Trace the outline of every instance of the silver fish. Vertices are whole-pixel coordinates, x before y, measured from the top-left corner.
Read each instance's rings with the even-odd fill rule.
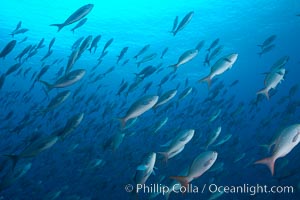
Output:
[[[68,18],[64,23],[60,24],[52,24],[49,26],[57,26],[58,28],[58,32],[64,27],[68,25],[72,24],[80,20],[86,16],[91,11],[94,6],[93,4],[88,4],[83,6],[77,10],[69,17]]]

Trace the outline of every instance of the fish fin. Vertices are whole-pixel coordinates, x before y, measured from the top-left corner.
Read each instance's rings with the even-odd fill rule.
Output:
[[[162,147],[166,147],[170,146],[170,145],[172,141],[173,140],[169,140],[168,142],[162,145],[159,145]]]
[[[176,72],[178,68],[178,65],[176,64],[168,66],[174,69],[174,72]]]
[[[62,24],[50,24],[50,26],[57,26],[58,27],[58,31],[56,32],[58,32],[66,25]]]
[[[152,173],[155,177],[156,175],[156,173],[153,168]]]
[[[121,123],[121,129],[124,129],[126,125],[127,120],[126,122],[125,118],[114,118],[117,120]]]
[[[257,161],[253,164],[262,164],[266,165],[269,169],[273,177],[274,173],[274,166],[276,159],[275,161],[274,157],[267,157],[269,158],[265,158]]]
[[[19,159],[19,156],[18,155],[14,155],[10,154],[11,155],[3,155],[9,158],[10,160],[11,158],[12,164],[12,169],[13,171]]]
[[[226,58],[224,58],[225,61],[231,63],[232,61],[230,59]]]
[[[136,170],[142,171],[146,170],[148,166],[146,165],[139,165]]]
[[[261,90],[256,93],[258,96],[258,94],[262,94],[265,95],[268,100],[270,99],[267,88],[265,88]]]
[[[208,86],[209,89],[211,85],[211,81],[212,81],[210,76],[206,76],[208,77],[205,77],[199,80],[199,82],[207,82]]]
[[[52,90],[53,88],[53,86],[49,83],[45,81],[41,80],[38,81],[42,83],[47,87],[48,91],[48,92]]]
[[[168,153],[164,152],[156,152],[159,154],[163,156],[164,157],[163,161],[166,165],[167,163],[167,162],[169,158],[169,157]]]
[[[188,187],[188,183],[189,183],[187,179],[187,176],[172,176],[168,178],[173,179],[179,182],[180,182],[180,184],[186,188]]]

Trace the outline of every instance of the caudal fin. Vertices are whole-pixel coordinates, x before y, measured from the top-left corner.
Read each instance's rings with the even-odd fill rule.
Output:
[[[205,77],[199,80],[199,82],[207,82],[208,86],[208,88],[210,88],[212,79],[210,78],[212,77],[208,76],[206,77]]]
[[[178,65],[176,64],[168,66],[174,69],[174,74],[177,70],[178,68]]]
[[[163,161],[166,165],[167,163],[167,162],[169,158],[169,157],[168,153],[164,152],[156,152],[159,154],[163,156]]]
[[[59,32],[64,26],[64,24],[52,24],[49,26],[57,26],[58,27],[58,31],[56,32]]]
[[[125,118],[117,118],[116,117],[117,121],[118,119],[121,124],[121,129],[123,129],[127,126],[126,125],[127,120],[126,122]]]
[[[274,169],[275,159],[272,157],[267,157],[269,158],[265,158],[261,160],[256,161],[254,164],[262,164],[266,165],[269,169],[273,177],[274,173]]]
[[[187,188],[189,183],[187,179],[187,176],[171,176],[170,179],[173,179],[179,181],[177,182],[181,182],[179,183],[186,188]]]
[[[12,164],[12,169],[13,171],[19,159],[19,156],[15,155],[3,155],[9,158],[10,160],[11,158]]]
[[[268,90],[269,89],[265,88],[261,90],[256,93],[258,96],[258,94],[262,94],[265,95],[268,100],[271,99],[269,97]]]
[[[38,81],[42,83],[47,87],[48,91],[48,92],[52,90],[53,88],[53,86],[49,83],[45,81],[41,80]]]

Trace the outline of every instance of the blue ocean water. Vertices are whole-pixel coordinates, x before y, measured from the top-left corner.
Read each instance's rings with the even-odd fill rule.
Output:
[[[275,162],[275,172],[273,176],[266,165],[254,165],[255,161],[273,155],[260,145],[268,144],[287,127],[299,123],[299,68],[300,2],[296,0],[211,1],[197,0],[163,0],[141,1],[131,0],[91,1],[67,0],[37,1],[11,0],[0,3],[0,55],[5,55],[4,50],[8,43],[16,39],[16,44],[0,61],[1,112],[0,137],[1,170],[0,199],[155,199],[166,199],[166,195],[156,193],[155,187],[171,186],[170,176],[177,176],[185,169],[193,169],[193,162],[202,152],[214,151],[218,153],[217,160],[213,163],[200,162],[206,167],[213,164],[203,175],[194,178],[190,183],[194,190],[184,194],[173,192],[168,199],[213,199],[215,185],[228,187],[243,186],[244,190],[239,192],[230,191],[219,195],[218,199],[299,199],[300,177],[299,173],[300,161],[297,154],[300,150],[297,144],[292,151]],[[136,101],[147,95],[162,97],[167,91],[176,89],[176,95],[164,104],[154,109],[150,108],[135,120],[128,120],[126,129],[117,120],[127,115]],[[127,192],[125,187],[130,183],[129,189],[137,187],[137,173],[143,172],[141,165],[147,154],[156,151],[155,173],[145,173],[143,177],[148,177],[145,183],[150,191]],[[160,146],[175,138],[183,130],[194,129],[193,138],[184,146],[179,146],[175,155],[166,162],[160,153],[169,148]],[[72,79],[65,71],[75,51],[81,51],[73,63],[71,71],[81,69],[86,70],[83,78],[68,86],[64,85],[48,90],[43,80],[53,85]],[[88,4],[93,4],[92,10],[85,16],[57,31],[57,27],[49,25],[64,23],[77,9]],[[211,86],[199,81],[217,67],[218,61],[232,68],[213,78]],[[82,43],[76,48],[71,49],[76,40],[101,35],[96,51],[89,53],[90,44],[83,48]],[[256,93],[272,80],[271,76],[283,76],[281,83],[269,92],[270,99]],[[175,65],[186,50],[195,50],[200,41],[204,42],[194,58],[186,57],[187,61],[175,70],[169,65]],[[171,33],[176,16],[178,16],[177,28],[184,17],[192,11],[192,17],[175,36]],[[59,93],[69,90],[69,94],[61,104],[49,108],[49,104]],[[277,192],[252,192],[256,185],[278,188]],[[285,55],[285,63],[279,66],[285,73],[270,68]],[[217,47],[221,49],[208,65],[204,64],[206,56],[210,56]],[[208,145],[219,125],[223,130],[213,143]],[[83,18],[87,18],[86,22],[72,33],[71,29]],[[154,72],[135,75],[149,66],[154,67]],[[276,36],[265,48],[259,47],[271,36]],[[136,59],[134,58],[146,44],[151,46]],[[233,53],[238,54],[236,62],[225,57]],[[117,64],[118,57],[124,47],[129,48]],[[216,39],[220,40],[210,51],[206,51]],[[27,46],[28,50],[20,59],[16,58]],[[299,142],[296,130],[292,143]],[[111,38],[113,42],[103,51],[104,46]],[[150,101],[143,101],[139,106],[144,108]],[[11,155],[16,155],[18,159],[15,166]],[[287,186],[293,187],[293,191],[282,190]],[[271,48],[260,56],[259,52],[269,47]],[[160,57],[165,48],[169,48],[165,55]],[[182,94],[190,88],[192,93]],[[18,67],[15,71],[11,68],[14,64]],[[228,141],[220,142],[228,136]],[[24,33],[15,33],[23,29]],[[21,26],[16,28],[20,21]],[[53,45],[49,47],[52,39]]]

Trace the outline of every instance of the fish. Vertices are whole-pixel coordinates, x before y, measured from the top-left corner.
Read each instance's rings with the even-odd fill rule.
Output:
[[[126,122],[130,119],[135,118],[141,115],[152,108],[157,102],[159,97],[155,95],[149,95],[142,97],[133,103],[128,110],[125,116],[119,119],[121,123],[121,127],[124,128],[126,124]]]
[[[56,95],[49,103],[46,107],[46,108],[43,109],[39,112],[44,115],[48,112],[53,110],[59,106],[60,105],[67,100],[71,93],[70,89],[65,91],[61,92]]]
[[[192,18],[194,14],[194,12],[192,11],[187,14],[186,15],[179,24],[176,29],[173,33],[173,37],[174,36],[180,31],[189,23]]]
[[[53,51],[54,50],[49,50],[51,51],[48,51],[45,55],[40,61],[44,61],[46,59],[50,56],[52,55]]]
[[[55,36],[50,42],[48,48],[48,53],[50,51],[56,39]]]
[[[192,87],[188,87],[185,89],[184,90],[179,96],[178,101],[180,101],[187,97],[192,91],[194,89]]]
[[[150,44],[148,44],[144,46],[134,57],[136,59],[141,55],[145,53],[150,47]]]
[[[79,51],[79,49],[77,49],[73,50],[73,51],[69,57],[69,58],[65,72],[65,75],[69,73],[76,61],[78,57]]]
[[[112,43],[114,39],[112,37],[111,39],[107,41],[102,51],[102,55],[106,50]]]
[[[224,135],[223,139],[222,139],[218,142],[213,145],[215,147],[221,145],[225,143],[230,139],[231,139],[232,135],[233,134],[229,134],[225,136]]]
[[[89,36],[85,38],[83,42],[81,44],[79,48],[79,50],[77,58],[78,60],[79,58],[86,49],[88,49],[88,48],[90,45],[92,41],[92,35],[89,35]]]
[[[162,120],[161,120],[157,123],[156,123],[154,127],[155,127],[153,133],[157,133],[168,121],[168,117],[166,117]]]
[[[128,84],[128,82],[124,82],[126,83],[122,84],[118,91],[116,95],[120,96],[121,93],[127,88]]]
[[[121,132],[118,132],[115,134],[106,142],[108,144],[105,144],[105,150],[107,145],[108,147],[109,145],[109,149],[110,148],[114,151],[116,151],[119,147],[123,141],[124,137],[125,137],[125,133]]]
[[[31,169],[32,165],[32,163],[28,163],[20,167],[13,171],[9,171],[3,178],[2,176],[2,180],[0,184],[0,191],[4,190],[5,189],[14,183],[22,177]]]
[[[36,48],[37,49],[43,48],[45,46],[43,44],[45,39],[43,37],[38,44]]]
[[[166,47],[162,52],[160,58],[160,59],[164,59],[163,58],[167,52],[168,51],[168,47]]]
[[[119,56],[116,57],[118,57],[117,64],[118,64],[120,60],[124,57],[125,53],[127,52],[129,47],[124,47],[121,51]]]
[[[21,64],[19,63],[17,63],[13,65],[6,71],[5,76],[7,76],[19,69],[21,66]]]
[[[154,67],[150,65],[150,66],[145,67],[141,72],[137,73],[134,74],[138,77],[136,78],[139,78],[143,79],[149,76],[155,72],[156,71],[156,67]]]
[[[64,27],[68,25],[72,24],[82,19],[88,14],[90,13],[94,6],[94,4],[88,4],[83,6],[78,9],[71,15],[61,24],[52,24],[49,26],[57,26],[58,28],[58,32]]]
[[[15,36],[13,35],[25,33],[28,31],[29,31],[29,29],[23,28],[21,29],[19,29],[14,31],[10,34],[13,38]]]
[[[217,138],[218,138],[220,134],[222,129],[220,125],[210,136],[207,141],[206,145],[206,149],[215,142]]]
[[[14,31],[12,32],[14,32],[20,29],[22,25],[22,21],[19,21]]]
[[[213,166],[213,165],[217,159],[218,155],[218,153],[214,151],[207,151],[198,155],[194,160],[191,166],[190,167],[188,172],[186,176],[172,176],[169,178],[179,181],[181,185],[187,188],[189,183],[195,179],[198,178]]]
[[[137,63],[137,67],[138,67],[143,63],[150,61],[156,58],[157,57],[157,53],[154,53],[150,54],[146,56],[139,61]]]
[[[58,141],[59,137],[56,135],[51,134],[49,135],[44,135],[34,141],[30,144],[23,150],[17,155],[13,154],[7,155],[3,155],[11,159],[12,163],[12,169],[14,169],[18,161],[23,158],[29,158],[34,157],[40,153],[52,147]]]
[[[6,75],[4,74],[3,73],[0,77],[0,90],[1,90],[5,82]]]
[[[273,44],[268,46],[267,46],[263,48],[261,52],[257,53],[260,57],[264,54],[269,52],[275,48],[275,45]]]
[[[26,41],[27,41],[28,37],[24,37],[19,43],[20,44]]]
[[[29,52],[29,51],[32,47],[32,45],[28,45],[28,46],[24,48],[22,52],[16,57],[15,56],[15,60],[19,59],[19,63],[20,62],[24,55]]]
[[[220,39],[218,38],[216,39],[212,42],[210,46],[210,47],[206,50],[210,52],[211,50],[211,49],[215,48],[218,44]]]
[[[209,122],[212,122],[216,120],[220,114],[222,110],[221,109],[217,109],[219,110],[212,115],[211,116],[209,120]]]
[[[284,67],[289,60],[289,56],[284,56],[280,58],[272,65],[270,72],[271,71],[277,70]]]
[[[257,92],[257,96],[258,94],[262,94],[265,95],[268,100],[270,99],[269,95],[269,91],[272,89],[275,89],[279,83],[280,83],[284,80],[284,76],[286,71],[284,68],[281,68],[281,69],[273,71],[267,74],[267,75],[264,82],[265,88],[264,88]]]
[[[4,58],[13,50],[16,45],[16,40],[13,40],[9,42],[2,50],[0,54],[0,58],[6,59]]]
[[[70,118],[68,120],[66,124],[63,129],[56,131],[54,135],[58,136],[61,139],[63,139],[76,129],[81,123],[84,118],[84,113],[82,112],[74,115]]]
[[[272,35],[270,36],[264,40],[265,41],[261,44],[256,46],[262,47],[260,48],[263,49],[270,45],[273,41],[274,42],[277,37],[276,35]]]
[[[65,76],[62,77],[58,79],[55,83],[51,84],[45,81],[41,80],[38,80],[42,83],[47,87],[48,91],[50,91],[55,88],[64,88],[72,85],[79,81],[83,78],[86,73],[86,70],[82,69],[78,69],[70,72]]]
[[[77,49],[84,38],[85,37],[81,37],[77,39],[72,46],[71,50],[72,49],[73,50]]]
[[[196,50],[197,48],[198,52],[201,50],[205,43],[205,41],[203,40],[199,42],[195,48]]]
[[[207,82],[208,86],[208,88],[210,88],[211,82],[214,77],[223,73],[232,67],[233,65],[236,61],[238,57],[238,54],[234,53],[232,54],[230,54],[221,58],[217,61],[216,62],[211,68],[210,74],[207,76],[199,80],[199,82]]]
[[[173,67],[175,72],[178,68],[180,66],[190,61],[197,56],[198,52],[198,50],[196,49],[190,49],[192,50],[188,50],[183,53],[179,58],[176,64],[171,65],[168,67]]]
[[[136,168],[136,172],[134,178],[134,180],[137,185],[140,184],[145,184],[151,174],[154,173],[154,168],[156,161],[156,153],[152,152],[153,153],[148,153],[143,159],[140,165]],[[137,190],[136,193],[138,193]]]
[[[273,147],[274,145],[273,151],[271,156],[255,162],[254,164],[261,164],[266,165],[269,169],[273,177],[274,173],[274,166],[277,159],[280,158],[284,157],[288,154],[299,144],[300,140],[300,124],[295,124],[287,127],[282,130],[274,141],[272,145]]]
[[[178,23],[178,16],[176,16],[173,22],[173,27],[171,31],[170,30],[170,34],[171,32],[173,35],[176,30]]]
[[[170,141],[163,145],[160,146],[165,147],[167,147],[166,151],[162,152],[158,152],[158,154],[162,155],[164,158],[164,162],[165,162],[169,161],[167,160],[177,155],[181,152],[182,152],[186,144],[193,138],[195,131],[194,129],[187,129],[189,130],[184,130],[178,133],[175,138],[170,140]]]
[[[74,35],[74,31],[85,24],[87,20],[87,18],[82,18],[84,19],[81,19],[75,27],[70,30],[73,32]]]
[[[97,35],[93,40],[89,49],[89,50],[91,54],[91,52],[94,47],[94,54],[96,52],[98,45],[97,47],[99,40],[100,42],[100,40],[102,36],[101,35]]]
[[[153,109],[156,109],[157,107],[162,105],[166,103],[172,99],[173,98],[174,98],[177,93],[177,90],[175,89],[171,90],[170,90],[165,93],[159,97],[158,101],[157,102],[153,107]]]

